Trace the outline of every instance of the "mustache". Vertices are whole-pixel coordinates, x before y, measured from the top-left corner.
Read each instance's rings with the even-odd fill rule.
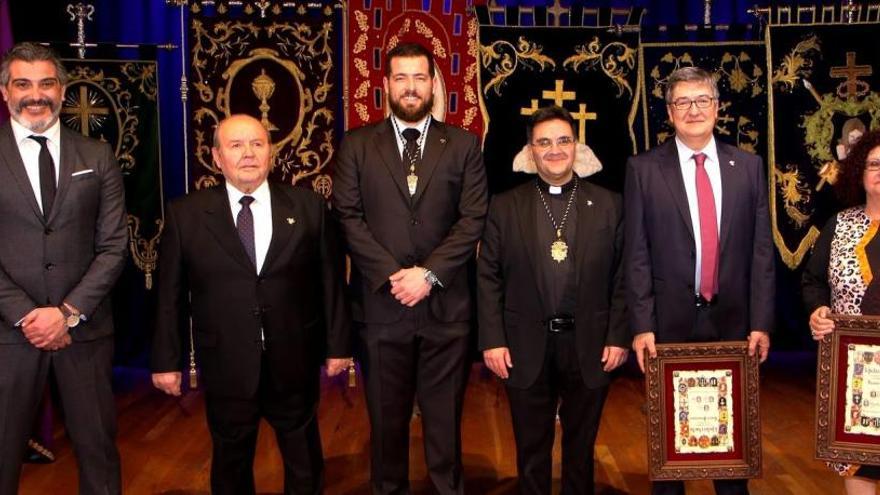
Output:
[[[55,112],[55,105],[53,101],[47,98],[40,98],[36,99],[32,98],[27,98],[20,101],[17,107],[17,110],[19,113],[23,111],[25,107],[33,105],[40,105],[48,107],[51,111]]]
[[[401,96],[401,98],[406,97],[417,97],[417,98],[421,99],[421,97],[416,91],[412,90],[406,90]]]

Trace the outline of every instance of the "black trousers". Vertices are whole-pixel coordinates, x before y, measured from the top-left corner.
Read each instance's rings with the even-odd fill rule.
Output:
[[[366,394],[371,427],[371,485],[374,494],[409,494],[409,432],[414,400],[418,401],[423,429],[427,469],[434,488],[439,495],[463,494],[460,424],[464,392],[467,379],[468,322],[442,323],[431,320],[423,304],[408,312],[405,320],[389,325],[369,324],[360,329],[365,351],[363,359],[366,386]]]
[[[713,480],[714,489],[717,495],[748,495],[748,480],[744,479],[738,479],[736,480]],[[665,481],[663,482],[653,482],[651,495],[685,495],[685,485],[683,481]]]
[[[601,414],[609,387],[587,388],[583,381],[576,351],[574,332],[549,334],[543,367],[536,381],[526,389],[507,387],[516,445],[520,494],[542,495],[551,493],[552,458],[557,408],[562,428],[562,495],[594,494],[594,446],[598,431]],[[515,367],[517,358],[513,354],[512,360]]]
[[[113,336],[85,342],[74,342],[66,348],[58,351],[42,351],[29,344],[0,344],[0,440],[0,495],[13,495],[17,493],[21,466],[36,412],[51,368],[57,384],[65,419],[65,426],[78,462],[79,494],[120,494],[120,460],[115,441],[117,426],[112,384]]]
[[[253,466],[260,419],[265,418],[274,430],[284,466],[284,494],[317,494],[323,492],[323,457],[317,419],[319,384],[319,371],[315,369],[314,378],[307,390],[297,393],[280,393],[278,385],[272,377],[264,354],[257,397],[245,399],[206,396],[206,414],[213,447],[211,469],[211,490],[213,494],[246,495],[255,493]]]

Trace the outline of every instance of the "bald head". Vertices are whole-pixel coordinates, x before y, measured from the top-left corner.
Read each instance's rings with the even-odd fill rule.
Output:
[[[248,115],[237,114],[224,119],[216,126],[212,154],[215,163],[221,170],[227,182],[243,193],[250,194],[264,182],[268,176],[270,169],[271,146],[268,132],[260,121]]]

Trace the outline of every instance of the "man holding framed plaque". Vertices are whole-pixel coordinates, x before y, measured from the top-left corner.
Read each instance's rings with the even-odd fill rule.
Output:
[[[748,340],[748,354],[765,360],[769,349],[769,333],[774,319],[774,258],[770,227],[765,170],[759,157],[715,140],[713,133],[719,110],[719,93],[713,76],[700,68],[683,67],[670,74],[666,89],[667,112],[675,130],[675,139],[628,160],[625,190],[625,271],[633,344],[640,367],[644,370],[646,356],[657,357],[655,343],[714,342]],[[715,489],[718,494],[748,494],[747,480],[716,480]],[[652,489],[653,494],[684,494],[682,481],[654,482]]]

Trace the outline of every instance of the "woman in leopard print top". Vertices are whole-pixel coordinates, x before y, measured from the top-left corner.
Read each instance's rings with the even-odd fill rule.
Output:
[[[880,222],[880,130],[873,130],[862,137],[842,163],[835,190],[842,204],[847,207],[829,220],[821,232],[802,277],[803,300],[810,315],[809,323],[814,340],[820,341],[833,331],[834,323],[827,317],[831,314],[862,315],[880,315],[880,237],[877,233]],[[828,463],[830,467],[845,477],[845,487],[849,495],[876,494],[876,480],[880,480],[880,466]],[[873,277],[873,271],[878,271],[878,278]]]

